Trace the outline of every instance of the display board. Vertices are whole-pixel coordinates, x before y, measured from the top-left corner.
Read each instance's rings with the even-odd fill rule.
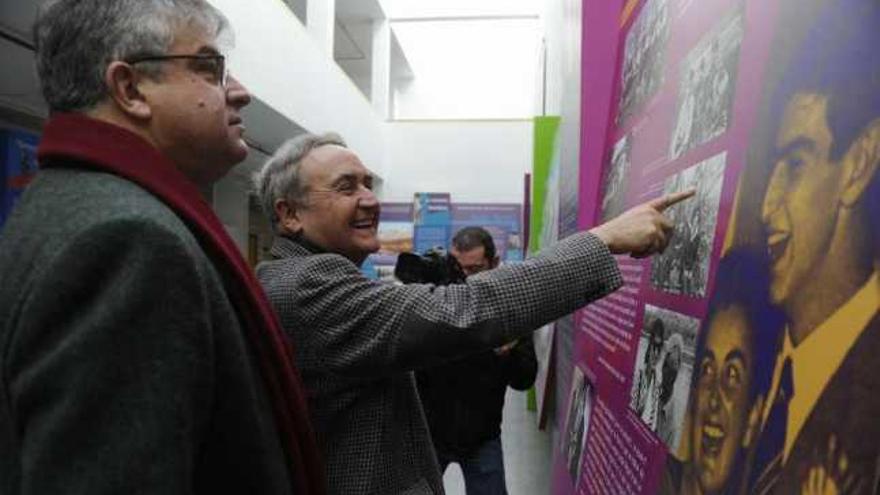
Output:
[[[415,193],[413,204],[414,246],[415,252],[420,253],[436,248],[448,249],[448,245],[451,233],[451,201],[449,193],[426,193]]]
[[[522,205],[513,203],[452,203],[451,232],[452,237],[462,228],[470,226],[477,226],[485,228],[491,235],[496,248],[496,253],[502,261],[509,262],[523,261],[523,236],[521,227],[523,214]]]
[[[643,260],[618,257],[625,287],[576,314],[575,358],[559,421],[563,427],[557,448],[555,493],[601,494],[674,493],[876,493],[880,485],[880,379],[871,360],[880,350],[880,29],[880,2],[870,0],[648,0],[636,1],[584,0],[584,50],[604,53],[584,54],[580,227],[585,228],[665,193],[696,187],[696,197],[667,211],[677,230],[664,254]]]
[[[448,251],[451,238],[459,229],[468,226],[479,226],[488,230],[493,238],[498,256],[505,262],[522,261],[522,205],[513,203],[451,203],[449,193],[417,193],[413,202],[382,202],[378,234],[380,249],[367,258],[361,268],[369,278],[392,279],[399,252],[420,253],[439,247]]]
[[[362,271],[371,278],[386,279],[392,278],[399,253],[412,252],[414,245],[413,202],[386,202],[381,204],[380,216],[378,230],[378,235],[380,247],[378,251],[370,255],[362,266]]]
[[[13,207],[28,183],[32,180],[37,170],[36,150],[39,139],[37,135],[21,131],[0,130],[0,183],[2,187],[0,191],[0,228],[4,224]]]
[[[529,241],[529,254],[533,255],[558,240],[558,234],[560,203],[559,199],[560,179],[560,132],[561,118],[557,116],[542,116],[534,118],[533,136],[534,144],[532,172],[531,203],[531,233]],[[535,382],[535,405],[537,413],[537,423],[540,428],[545,427],[550,409],[550,400],[555,396],[551,393],[556,367],[553,358],[564,360],[562,367],[570,369],[570,355],[566,354],[561,356],[554,352],[556,322],[545,325],[534,332],[533,340],[538,364],[538,369]],[[571,340],[571,331],[560,337]]]

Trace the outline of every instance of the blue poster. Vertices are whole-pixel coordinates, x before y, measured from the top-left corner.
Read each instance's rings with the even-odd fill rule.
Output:
[[[465,227],[472,226],[484,227],[492,236],[498,256],[504,261],[522,261],[522,208],[521,204],[505,203],[455,203],[452,207],[452,234]]]
[[[26,186],[33,178],[37,170],[36,150],[38,143],[38,138],[36,134],[19,131],[4,130],[0,132],[0,166],[0,182],[3,186],[0,190],[0,228],[3,224]]]
[[[451,223],[451,202],[449,193],[416,193],[414,198],[413,209],[414,237],[414,248],[416,253],[423,253],[430,249],[442,248],[448,250],[450,237]]]

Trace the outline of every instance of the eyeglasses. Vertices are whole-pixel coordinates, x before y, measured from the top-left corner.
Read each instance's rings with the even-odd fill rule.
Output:
[[[169,55],[157,55],[137,57],[125,61],[132,65],[144,62],[160,62],[174,60],[189,60],[193,61],[192,70],[198,73],[204,74],[209,76],[213,82],[225,88],[227,84],[229,74],[226,68],[225,56],[221,54],[173,54]]]

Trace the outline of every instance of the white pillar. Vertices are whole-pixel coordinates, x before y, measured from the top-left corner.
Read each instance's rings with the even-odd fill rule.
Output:
[[[335,0],[309,0],[307,10],[307,29],[320,48],[332,59],[333,57],[333,52],[335,25]]]
[[[386,120],[390,119],[391,63],[391,30],[389,21],[385,19],[374,19],[373,24],[372,53],[371,84],[371,102],[380,119]]]

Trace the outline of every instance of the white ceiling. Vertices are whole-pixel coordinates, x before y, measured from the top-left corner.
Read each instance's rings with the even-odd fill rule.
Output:
[[[393,20],[412,19],[440,18],[487,17],[534,16],[539,15],[543,7],[543,0],[388,0],[386,6],[389,18]]]
[[[388,0],[336,0],[336,28],[334,36],[334,58],[337,62],[361,90],[369,97],[371,80],[373,26],[374,22],[388,18],[387,8]],[[408,79],[414,77],[409,62],[396,36],[392,31],[391,73],[393,79]]]

